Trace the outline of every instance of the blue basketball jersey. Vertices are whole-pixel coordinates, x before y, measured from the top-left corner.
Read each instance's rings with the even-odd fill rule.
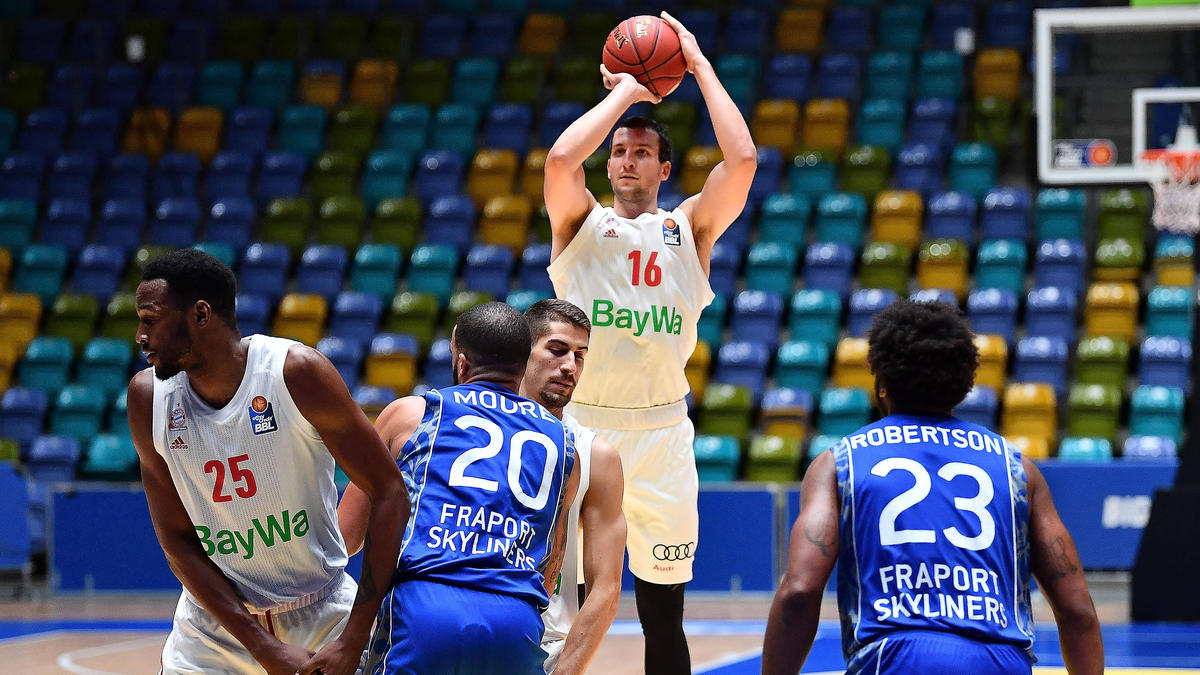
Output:
[[[545,608],[549,600],[542,583],[564,494],[564,488],[574,462],[574,441],[561,422],[537,403],[497,385],[475,383],[426,392],[424,417],[398,459],[412,502],[412,513],[404,536],[396,581],[423,580],[518,597]]]
[[[1025,475],[1019,451],[1000,436],[983,427],[951,417],[892,415],[846,436],[833,449],[841,501],[838,597],[845,655],[852,673],[856,662],[868,661],[883,639],[905,631],[939,631],[985,642],[1011,644],[1032,655],[1033,630],[1029,594],[1028,508]]]

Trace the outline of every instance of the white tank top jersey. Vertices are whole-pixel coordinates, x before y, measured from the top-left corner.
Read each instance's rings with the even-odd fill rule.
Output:
[[[696,345],[699,314],[715,298],[697,254],[695,242],[688,219],[680,210],[645,213],[633,219],[620,218],[611,207],[597,205],[586,217],[578,233],[547,269],[557,296],[579,306],[592,320],[588,359],[604,370],[606,375],[582,378],[574,394],[572,410],[584,425],[623,429],[660,428],[679,423],[686,417],[685,397],[690,390],[683,370]]]
[[[334,480],[335,462],[315,428],[303,417],[293,401],[282,375],[288,348],[299,343],[285,339],[256,335],[250,336],[245,374],[234,397],[221,409],[213,409],[191,389],[187,373],[180,373],[166,381],[154,380],[152,432],[155,449],[166,461],[175,487],[197,531],[203,549],[234,586],[252,611],[280,610],[303,605],[322,590],[345,568],[347,556],[336,518],[337,492]]]
[[[563,419],[564,426],[575,436],[576,460],[580,470],[580,478],[576,497],[570,508],[566,544],[557,591],[550,599],[550,605],[542,614],[545,627],[543,642],[551,640],[564,640],[579,610],[578,585],[583,582],[582,551],[582,540],[579,529],[579,519],[582,501],[590,484],[590,454],[596,434],[582,425],[570,415],[564,414]]]

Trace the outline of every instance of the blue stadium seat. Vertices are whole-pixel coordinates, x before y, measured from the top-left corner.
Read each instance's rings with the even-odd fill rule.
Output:
[[[127,339],[96,337],[87,342],[78,363],[76,380],[78,384],[98,389],[109,398],[128,386],[130,367],[133,361],[133,350],[131,342]]]
[[[429,388],[444,388],[453,385],[453,355],[450,349],[450,339],[443,338],[433,342],[423,366],[423,379]]]
[[[873,289],[860,289],[852,293],[849,300],[849,306],[847,318],[847,332],[850,337],[865,337],[871,321],[875,314],[894,302],[897,298],[897,294],[889,289]]]
[[[420,32],[420,39],[418,53],[420,57],[435,58],[457,58],[464,50],[468,30],[467,17],[463,15],[444,13],[438,13],[425,16]]]
[[[807,55],[783,53],[772,56],[764,72],[763,99],[791,99],[802,103],[807,97],[812,67],[811,59]]]
[[[73,349],[69,340],[63,337],[37,336],[29,343],[20,362],[16,383],[21,387],[35,389],[45,392],[47,396],[52,396],[70,381],[73,358]]]
[[[71,437],[82,442],[101,432],[103,424],[103,416],[106,406],[103,390],[95,387],[79,384],[72,384],[61,389],[56,396],[50,412],[48,428],[51,434]]]
[[[830,49],[844,51],[865,51],[870,47],[871,25],[871,13],[869,9],[861,7],[854,7],[838,6],[830,11],[828,17],[825,29],[825,46]]]
[[[804,284],[809,288],[833,291],[843,298],[849,293],[853,275],[854,255],[850,246],[842,243],[818,242],[809,246],[806,253],[803,274]]]
[[[66,108],[48,107],[32,110],[27,114],[16,139],[16,149],[23,152],[34,153],[47,157],[59,154],[63,150],[68,120]]]
[[[17,38],[15,56],[20,61],[49,63],[57,61],[60,57],[66,33],[66,22],[59,19],[35,17],[21,19]]]
[[[198,193],[197,187],[200,170],[200,161],[198,156],[192,153],[180,152],[165,153],[160,159],[151,177],[151,200],[156,202],[173,197],[196,197]]]
[[[458,194],[464,173],[465,162],[461,153],[448,150],[430,150],[419,159],[415,180],[414,190],[416,195],[426,205],[440,196]]]
[[[951,49],[955,47],[956,33],[962,29],[973,29],[975,25],[974,8],[968,3],[946,3],[933,6],[928,33],[930,41],[933,47],[940,49]]]
[[[529,106],[521,104],[501,103],[492,106],[489,110],[483,129],[483,146],[490,148],[511,149],[522,155],[528,150],[533,122],[533,115]]]
[[[447,196],[435,197],[429,206],[425,224],[426,240],[431,243],[453,246],[461,255],[469,248],[472,242],[476,212],[474,203],[466,196],[450,191]]]
[[[80,458],[80,443],[89,437],[71,437],[64,435],[41,435],[33,442],[25,465],[33,481],[46,485],[59,482],[72,482],[75,477],[75,470]]]
[[[322,295],[328,305],[332,305],[335,298],[341,291],[348,262],[347,253],[342,247],[330,245],[313,245],[305,248],[301,255],[301,260],[296,272],[296,292]]]
[[[69,42],[68,50],[72,61],[80,63],[104,63],[110,60],[113,53],[115,30],[115,25],[113,20],[107,17],[87,17],[76,20]]]
[[[253,243],[246,251],[242,261],[238,268],[238,288],[244,291],[264,295],[269,303],[268,307],[273,307],[287,291],[288,275],[291,257],[287,247],[277,243]]]
[[[746,387],[751,391],[755,402],[762,398],[766,383],[770,353],[768,345],[757,341],[742,341],[736,340],[720,346],[711,381]]]
[[[761,10],[749,8],[738,8],[729,12],[725,24],[724,37],[725,53],[750,53],[757,54],[764,44],[768,44],[768,16]]]
[[[41,433],[48,406],[48,394],[42,390],[23,387],[10,387],[0,398],[0,437],[15,439],[25,453],[36,438]]]
[[[1030,336],[1022,339],[1017,343],[1012,379],[1016,382],[1028,382],[1045,383],[1054,387],[1058,400],[1065,400],[1066,390],[1069,343],[1061,337]]]
[[[997,394],[991,387],[980,385],[975,385],[959,405],[954,408],[954,415],[964,421],[980,425],[993,430],[997,429],[996,423],[998,408]]]
[[[239,150],[221,150],[212,158],[205,177],[205,193],[210,202],[228,198],[249,198],[251,182],[256,159],[250,152]]]
[[[149,228],[148,239],[150,243],[161,244],[178,248],[189,247],[196,242],[201,214],[200,206],[196,199],[184,197],[171,197],[159,201]]]
[[[517,17],[510,14],[494,12],[475,14],[467,39],[468,51],[471,55],[498,58],[508,57],[513,51],[518,29]]]
[[[748,203],[756,205],[761,203],[768,195],[780,191],[783,174],[783,158],[778,148],[772,147],[765,146],[757,148],[757,167],[748,196]]]
[[[316,349],[327,357],[341,376],[348,389],[352,389],[358,385],[363,359],[363,345],[357,340],[347,340],[332,336],[326,336],[316,343]]]
[[[538,128],[538,141],[541,147],[549,148],[569,125],[581,116],[586,110],[584,104],[576,102],[551,102],[542,110],[540,122]]]
[[[361,345],[367,345],[378,331],[384,308],[382,299],[375,294],[352,291],[343,291],[337,295],[333,305],[333,310],[329,326],[329,333],[334,336]]]
[[[86,200],[91,197],[91,187],[98,169],[98,162],[94,152],[72,152],[58,155],[54,160],[45,185],[45,198],[52,200],[66,198]]]
[[[101,106],[109,106],[114,107],[123,112],[127,112],[140,100],[142,92],[142,72],[137,66],[127,63],[119,62],[108,65],[102,74],[96,88],[96,103]]]
[[[717,48],[717,44],[719,33],[720,16],[717,12],[710,9],[692,9],[681,6],[677,10],[670,9],[674,14],[694,35],[700,48],[706,53],[710,53]]]
[[[784,304],[781,296],[777,293],[766,291],[747,290],[740,293],[734,298],[733,309],[730,319],[731,336],[733,340],[759,342],[765,345],[771,352],[776,349],[783,324]]]
[[[1029,192],[1023,188],[1005,187],[997,187],[988,191],[984,197],[980,217],[981,239],[1007,239],[1027,242],[1031,237],[1031,198]]]
[[[76,119],[69,146],[72,151],[104,156],[112,155],[116,150],[117,136],[121,127],[118,110],[113,107],[99,107],[82,110]]]
[[[1033,272],[1034,276],[1034,285],[1038,287],[1053,286],[1061,288],[1078,295],[1083,293],[1086,285],[1087,269],[1086,251],[1082,242],[1065,239],[1044,240],[1038,245]]]
[[[45,218],[41,224],[40,241],[47,243],[62,245],[69,256],[76,256],[86,243],[91,222],[91,212],[90,205],[86,198],[71,198],[56,198],[48,204]]]
[[[1077,294],[1054,287],[1033,288],[1028,294],[1026,299],[1025,326],[1027,335],[1059,337],[1074,345],[1077,323]]]
[[[260,207],[265,207],[271,200],[282,197],[299,196],[303,194],[304,178],[308,162],[303,154],[290,151],[266,152],[261,159],[256,189],[257,201]]]
[[[895,173],[893,179],[893,183],[897,189],[919,192],[925,200],[931,200],[942,188],[944,172],[944,164],[943,157],[934,146],[921,143],[914,143],[902,146],[897,156]]]
[[[270,134],[273,121],[272,109],[262,106],[252,105],[234,108],[228,117],[224,135],[224,147],[248,153],[255,157],[267,151],[270,146]]]
[[[989,47],[1007,47],[1025,51],[1029,51],[1031,43],[1032,19],[1032,4],[1023,0],[1005,0],[1001,2],[988,3],[986,17],[984,21],[983,44]]]
[[[497,245],[476,245],[471,247],[467,255],[463,275],[463,283],[466,290],[480,291],[488,294],[495,298],[501,298],[507,295],[515,261],[510,247]]]
[[[531,244],[524,249],[519,266],[517,283],[520,288],[545,292],[553,294],[553,287],[545,268],[550,264],[551,244]]]
[[[121,247],[101,244],[90,244],[83,249],[73,270],[72,287],[78,292],[90,294],[96,297],[98,301],[105,302],[115,293],[122,280],[127,254]]]
[[[954,292],[946,289],[917,289],[909,294],[909,299],[915,302],[943,302],[952,305],[957,305],[958,302]]]
[[[914,143],[923,143],[939,148],[950,149],[955,143],[955,133],[957,109],[955,101],[950,99],[930,98],[920,98],[914,102],[909,116],[908,141]]]
[[[859,99],[861,92],[861,60],[857,55],[846,53],[827,53],[818,64],[814,84],[814,98],[844,99],[853,102]]]
[[[256,292],[243,292],[238,293],[236,300],[236,313],[240,332],[244,335],[263,334],[267,333],[272,304],[269,298],[264,294]],[[239,287],[241,287],[241,281],[239,277]]]
[[[710,267],[709,282],[713,291],[726,297],[732,297],[736,292],[738,271],[741,261],[741,255],[738,249],[719,239],[713,247],[710,259]]]
[[[993,334],[1002,336],[1011,344],[1015,338],[1017,311],[1017,297],[1011,289],[984,288],[972,292],[967,298],[967,313],[974,332],[981,334]]]
[[[748,202],[739,216],[731,223],[726,231],[722,234],[721,239],[724,243],[733,247],[740,252],[745,251],[748,245],[754,217],[755,206]],[[678,206],[678,204],[672,204],[665,199],[660,199],[660,204],[665,208],[669,206]]]
[[[393,388],[385,387],[364,385],[360,384],[352,390],[352,396],[356,403],[367,413],[369,418],[373,420],[384,408],[398,397],[398,393]]]
[[[1190,369],[1192,354],[1191,344],[1188,340],[1172,336],[1149,336],[1142,342],[1139,355],[1138,377],[1140,384],[1173,387],[1186,391],[1190,390]]]
[[[77,110],[85,107],[90,103],[96,75],[95,68],[87,64],[63,64],[55,67],[46,88],[46,103],[51,106],[69,110]]]
[[[207,58],[210,43],[213,32],[210,22],[207,18],[178,18],[172,25],[166,45],[166,58],[180,61],[192,59],[202,62]],[[178,12],[167,10],[163,13],[168,16],[178,16]]]
[[[189,63],[171,62],[162,62],[155,68],[146,87],[145,94],[147,105],[162,107],[177,112],[191,104],[193,87],[195,80],[195,67]]]
[[[102,198],[107,199],[126,199],[145,200],[147,191],[147,179],[150,170],[148,157],[140,154],[122,153],[109,157],[106,161],[102,175]]]
[[[95,239],[97,243],[116,246],[128,255],[142,243],[142,232],[147,216],[144,203],[141,199],[117,198],[104,201],[96,227]]]
[[[46,171],[46,160],[41,154],[24,152],[17,152],[7,155],[0,164],[0,199],[39,201],[42,180]]]
[[[1177,461],[1177,444],[1174,439],[1158,436],[1146,436],[1130,435],[1125,441],[1122,452],[1124,458],[1134,460],[1158,460]]]
[[[19,293],[31,293],[39,296],[42,305],[48,307],[62,290],[63,277],[70,258],[65,247],[59,244],[36,243],[25,247],[20,256],[13,279],[13,290]]]
[[[924,236],[929,239],[940,238],[962,240],[971,246],[975,240],[975,221],[977,206],[974,198],[963,192],[950,191],[938,194],[929,200],[926,219]]]

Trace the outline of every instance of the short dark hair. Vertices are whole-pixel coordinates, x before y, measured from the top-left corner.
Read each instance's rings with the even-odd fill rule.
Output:
[[[614,134],[617,129],[625,128],[636,129],[650,129],[657,133],[659,141],[658,160],[665,163],[671,160],[672,152],[672,145],[666,127],[654,119],[638,115],[622,118],[614,128]]]
[[[591,323],[587,316],[579,307],[569,301],[553,298],[538,301],[529,307],[524,314],[527,323],[531,334],[531,342],[539,340],[549,332],[549,324],[556,321],[567,323],[582,329],[590,335]]]
[[[978,365],[978,352],[969,323],[956,306],[943,302],[917,302],[901,298],[874,316],[867,334],[869,348],[867,360],[871,370],[898,407],[917,410],[948,410],[960,403],[973,386],[975,372]]]
[[[504,303],[492,301],[475,306],[459,316],[455,326],[454,342],[458,352],[466,355],[473,368],[520,376],[524,370],[531,351],[531,341],[529,327],[522,314],[516,309]]]
[[[161,279],[166,281],[169,295],[182,309],[190,306],[201,300],[206,301],[218,317],[231,328],[237,329],[236,307],[237,282],[233,271],[218,259],[200,250],[189,248],[172,251],[145,262],[142,272],[142,281]]]

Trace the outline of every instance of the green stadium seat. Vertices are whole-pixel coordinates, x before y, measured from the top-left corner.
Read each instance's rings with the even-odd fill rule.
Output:
[[[380,145],[384,148],[406,152],[413,155],[424,151],[432,115],[429,105],[422,103],[399,103],[390,109],[385,120],[380,141]]]
[[[1041,241],[1049,239],[1066,239],[1082,241],[1084,237],[1084,226],[1086,214],[1086,202],[1084,190],[1075,189],[1048,188],[1040,191],[1037,195],[1035,209],[1035,225],[1037,240]]]
[[[138,457],[132,439],[127,436],[110,433],[96,436],[90,439],[85,459],[80,467],[81,475],[85,478],[93,480],[122,481],[131,481],[137,479]]]
[[[68,262],[68,252],[62,245],[34,243],[26,247],[20,257],[20,262],[15,272],[12,286],[14,291],[20,293],[31,293],[38,296],[44,306],[50,304],[62,289],[64,276]]]
[[[461,60],[456,64],[451,89],[451,100],[457,103],[473,105],[478,108],[490,105],[494,101],[496,88],[500,75],[500,64],[496,59],[484,57],[468,57]]]
[[[291,61],[279,60],[262,60],[254,64],[245,91],[245,100],[248,105],[265,107],[274,111],[282,109],[290,102],[295,80],[295,67]]]
[[[20,447],[17,441],[9,438],[0,438],[0,463],[7,464],[20,467]]]
[[[665,101],[653,107],[653,118],[666,126],[672,146],[681,152],[693,145],[697,120],[697,110],[694,104],[676,101]]]
[[[218,107],[227,113],[239,104],[244,77],[242,64],[236,61],[209,61],[201,67],[195,87],[193,105]]]
[[[19,259],[20,254],[33,239],[33,235],[37,218],[37,210],[36,203],[32,201],[0,199],[0,247],[7,249],[12,256]]]
[[[611,194],[612,187],[607,174],[607,162],[609,155],[609,149],[602,146],[586,158],[583,163],[585,174],[585,186],[594,196]]]
[[[440,306],[445,306],[448,302],[456,284],[459,261],[459,254],[452,246],[433,244],[423,244],[415,248],[410,258],[406,279],[409,291],[433,294],[438,300]]]
[[[447,103],[438,108],[436,112],[432,132],[431,147],[443,150],[456,150],[468,157],[474,154],[476,146],[476,138],[480,121],[480,112],[478,106],[462,103]]]
[[[376,17],[374,28],[369,39],[367,50],[374,57],[394,59],[403,62],[408,60],[415,36],[415,28],[413,18],[402,14],[389,14]]]
[[[294,256],[308,243],[309,223],[312,218],[312,203],[307,197],[282,197],[271,200],[267,206],[260,225],[260,240],[266,242],[275,242],[285,244]]]
[[[806,391],[814,397],[818,397],[825,386],[826,374],[829,369],[830,352],[828,345],[824,342],[813,340],[808,335],[792,333],[798,338],[783,343],[778,349],[773,374],[775,386],[797,389]]]
[[[864,101],[859,112],[856,135],[857,142],[864,145],[881,147],[891,154],[897,153],[905,140],[905,119],[904,100],[897,98],[872,98]]]
[[[1118,423],[1121,404],[1121,390],[1115,387],[1093,384],[1085,384],[1077,383],[1071,387],[1068,396],[1067,433],[1071,436],[1086,436],[1104,438],[1115,444],[1119,425]]]
[[[953,149],[949,173],[949,185],[951,190],[965,192],[971,195],[977,200],[982,200],[988,191],[995,185],[997,172],[997,157],[995,151],[990,145],[983,143],[960,143]]]
[[[99,313],[97,299],[92,295],[76,293],[63,293],[56,298],[47,317],[42,331],[44,335],[68,338],[74,350],[81,352],[85,345],[94,335],[94,327]]]
[[[348,151],[331,150],[320,153],[315,161],[309,184],[310,191],[314,199],[323,200],[329,197],[353,195],[357,176],[361,163],[361,156]]]
[[[864,247],[860,260],[859,282],[862,288],[892,289],[899,295],[907,295],[912,253],[903,246],[890,242],[872,242]]]
[[[814,238],[816,242],[843,243],[855,248],[862,246],[866,219],[867,207],[865,198],[861,194],[850,192],[830,192],[821,196],[817,204],[814,226]]]
[[[876,51],[868,57],[865,82],[865,96],[872,99],[881,98],[907,100],[911,91],[913,70],[913,58],[910,53],[894,51]]]
[[[800,440],[767,435],[758,435],[751,440],[749,447],[745,473],[745,479],[749,481],[770,482],[795,482],[800,478],[801,444]]]
[[[1097,239],[1123,238],[1132,241],[1143,242],[1149,214],[1145,194],[1141,191],[1137,191],[1126,188],[1114,189],[1101,192],[1099,213],[1097,219]]]
[[[129,341],[115,338],[96,337],[87,342],[77,367],[77,383],[98,389],[107,395],[111,395],[128,386],[128,376],[133,356],[133,349]]]
[[[98,388],[77,384],[67,386],[60,390],[55,399],[50,413],[49,432],[54,435],[76,438],[82,445],[101,432],[106,404],[104,392]]]
[[[231,15],[219,24],[215,44],[215,54],[219,58],[248,62],[257,60],[266,41],[266,25],[263,18],[250,15]]]
[[[129,290],[135,290],[141,280],[142,269],[147,262],[171,251],[169,246],[150,244],[138,247],[134,252],[131,262],[126,269],[126,275],[123,281],[123,288]]]
[[[697,329],[698,339],[704,341],[714,348],[722,344],[722,334],[726,322],[727,302],[723,294],[717,293],[711,303],[702,310]]]
[[[916,96],[920,98],[937,98],[958,100],[962,94],[963,84],[963,58],[956,52],[932,50],[919,54],[916,76]]]
[[[1073,436],[1062,439],[1059,446],[1058,459],[1066,461],[1111,461],[1113,456],[1111,441],[1107,438],[1097,437],[1080,437]]]
[[[993,288],[1010,290],[1019,297],[1024,294],[1025,274],[1027,255],[1024,245],[1015,240],[985,240],[978,249],[975,272],[975,288]]]
[[[113,294],[106,306],[104,315],[101,320],[100,336],[104,337],[121,339],[131,342],[136,342],[136,333],[139,321],[136,309],[136,303],[134,293],[130,291],[122,291]]]
[[[524,56],[517,56],[509,60],[502,77],[500,87],[500,96],[503,101],[513,103],[522,103],[533,105],[539,102],[540,92],[545,73],[542,63],[532,58]]]
[[[791,299],[788,323],[789,332],[792,337],[823,343],[828,347],[837,342],[841,323],[842,302],[838,294],[834,291],[819,289],[803,289],[795,293]]]
[[[439,300],[435,294],[407,291],[395,294],[384,322],[384,330],[395,333],[410,334],[417,338],[422,353],[429,352],[437,326],[437,320],[439,313]]]
[[[738,479],[738,467],[740,459],[740,449],[738,439],[732,436],[698,435],[695,439],[693,446],[698,476],[701,483],[734,481]]]
[[[109,409],[107,424],[107,428],[109,433],[128,436],[129,432],[127,412],[127,389],[121,391],[113,397],[113,402]]]
[[[319,106],[308,104],[289,105],[282,113],[276,138],[276,144],[279,149],[297,152],[310,159],[316,156],[322,148],[326,115],[325,110]]]
[[[1158,286],[1152,289],[1148,297],[1145,322],[1145,335],[1162,336],[1174,336],[1186,339],[1191,339],[1194,322],[1195,304],[1191,288]]]
[[[554,62],[554,97],[556,101],[585,103],[591,105],[597,98],[597,83],[595,59],[588,57],[568,57]]]
[[[1142,385],[1135,389],[1132,400],[1129,423],[1129,433],[1135,435],[1167,437],[1178,444],[1181,440],[1183,431],[1185,396],[1183,390],[1173,387]]]
[[[699,433],[709,435],[724,435],[734,437],[742,444],[747,442],[751,426],[751,413],[753,406],[753,396],[748,388],[722,383],[711,383],[705,390],[699,417]]]
[[[1140,279],[1145,257],[1145,252],[1142,240],[1129,240],[1122,238],[1100,239],[1095,252],[1092,279],[1099,281],[1136,281]]]
[[[541,290],[520,289],[509,292],[504,301],[518,310],[518,311],[523,312],[538,301],[552,297],[551,293]]]
[[[316,222],[316,239],[318,243],[337,245],[349,250],[361,243],[364,226],[366,210],[362,198],[353,195],[332,196],[323,200],[318,211]]]
[[[281,15],[276,22],[269,52],[272,57],[283,60],[292,61],[302,61],[310,56],[315,30],[315,21],[313,16],[302,14]]]
[[[440,105],[448,99],[451,76],[449,64],[445,60],[424,58],[413,61],[410,65],[406,73],[404,85],[404,98],[411,103],[417,103],[433,106]]]
[[[324,58],[345,61],[356,61],[362,53],[366,39],[367,29],[367,17],[345,14],[331,14],[322,19],[322,27],[317,44],[317,56]]]
[[[792,291],[799,256],[795,246],[770,242],[759,242],[751,247],[746,259],[745,286],[747,290],[759,290],[772,292],[787,297]]]
[[[43,105],[46,83],[46,69],[43,64],[17,63],[9,66],[6,71],[4,80],[5,86],[0,93],[0,106],[12,109],[21,114],[26,114]]]
[[[811,203],[806,196],[783,192],[768,195],[763,202],[758,225],[760,241],[767,241],[799,247],[807,246],[809,224],[812,208]]]
[[[872,202],[878,193],[886,188],[888,184],[891,159],[887,150],[882,147],[867,145],[861,145],[848,148],[842,163],[842,187],[844,191],[861,194],[866,199]]]
[[[412,251],[415,247],[421,228],[421,211],[419,201],[414,197],[383,199],[375,208],[371,229],[371,238],[374,243],[395,245],[403,252]]]
[[[590,56],[603,48],[604,43],[613,27],[617,25],[619,18],[610,11],[599,9],[591,9],[578,12],[571,22],[571,35],[569,43],[573,51]],[[597,68],[593,59],[587,75],[594,80]],[[556,11],[547,6],[547,1],[543,0],[540,4],[544,11]],[[574,8],[574,3],[564,0],[558,0],[570,8]],[[591,104],[595,99],[593,95],[582,101]]]
[[[70,341],[63,337],[38,336],[30,342],[19,365],[17,384],[23,387],[39,389],[52,396],[69,382],[73,356],[73,350]]]
[[[490,294],[477,291],[463,290],[454,293],[449,300],[443,322],[443,328],[446,335],[450,335],[460,315],[472,308],[493,300]]]
[[[821,434],[835,436],[844,436],[849,434],[868,423],[871,415],[871,403],[867,391],[856,388],[826,388],[819,397],[818,429]]]
[[[788,174],[788,188],[790,192],[808,197],[812,199],[819,199],[824,193],[836,191],[837,171],[832,159],[832,155],[820,150],[802,150],[795,155]]]
[[[993,146],[999,155],[1003,156],[1007,154],[1014,125],[1014,102],[993,96],[974,99],[972,106],[968,135],[969,140],[987,143]]]
[[[368,243],[359,247],[355,254],[349,277],[349,290],[368,293],[378,296],[386,305],[390,304],[398,286],[400,272],[403,262],[401,249],[393,243]]]
[[[325,147],[329,150],[340,150],[364,156],[373,146],[379,123],[378,114],[373,106],[363,103],[345,105],[335,112],[331,121]]]

